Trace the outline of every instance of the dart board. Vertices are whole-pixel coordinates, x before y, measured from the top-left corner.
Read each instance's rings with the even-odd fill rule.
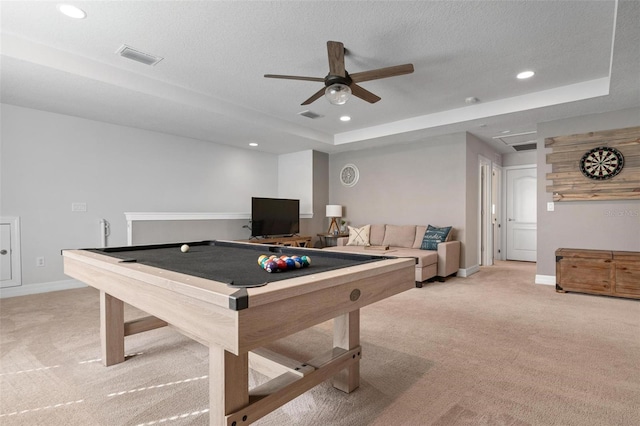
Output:
[[[585,153],[580,161],[580,171],[588,178],[596,180],[605,180],[610,179],[620,173],[624,166],[624,157],[619,151],[613,148],[605,147],[597,147]]]

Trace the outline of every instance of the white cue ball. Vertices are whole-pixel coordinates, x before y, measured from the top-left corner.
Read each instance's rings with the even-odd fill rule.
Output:
[[[181,247],[181,251],[184,253],[188,252],[190,248],[189,245],[185,244],[184,243]]]

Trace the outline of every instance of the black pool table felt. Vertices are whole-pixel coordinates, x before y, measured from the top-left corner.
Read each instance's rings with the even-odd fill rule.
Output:
[[[288,247],[256,244],[243,244],[221,241],[203,241],[197,242],[168,244],[145,246],[93,249],[93,251],[120,259],[124,262],[133,262],[198,277],[225,283],[233,287],[251,287],[262,286],[271,282],[323,272],[383,259],[389,257],[350,254]],[[285,255],[310,256],[310,266],[303,268],[271,273],[263,269],[258,263],[258,259],[261,254],[278,256]],[[185,254],[179,249],[183,244],[188,244],[190,248]]]

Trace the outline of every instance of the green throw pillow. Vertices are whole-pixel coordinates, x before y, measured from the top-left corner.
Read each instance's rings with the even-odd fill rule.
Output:
[[[420,249],[427,250],[437,250],[438,243],[447,241],[447,237],[450,232],[452,228],[451,226],[439,228],[428,225],[427,229],[424,235]]]

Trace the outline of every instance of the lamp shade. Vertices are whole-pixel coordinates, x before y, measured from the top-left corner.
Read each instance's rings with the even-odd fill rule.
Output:
[[[335,218],[342,217],[342,205],[326,205],[326,217]]]

